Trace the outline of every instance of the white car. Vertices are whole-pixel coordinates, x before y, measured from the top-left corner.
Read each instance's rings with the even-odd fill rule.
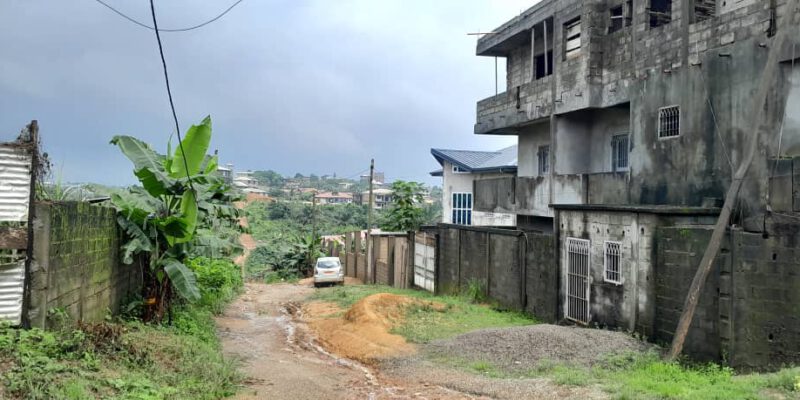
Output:
[[[342,268],[341,263],[338,257],[322,257],[317,259],[314,269],[314,286],[318,287],[324,284],[344,284],[344,272]]]

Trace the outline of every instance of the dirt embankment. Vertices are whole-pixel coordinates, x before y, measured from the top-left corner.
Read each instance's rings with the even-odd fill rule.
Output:
[[[416,347],[406,342],[402,336],[390,333],[391,329],[403,321],[406,308],[414,304],[424,303],[423,301],[404,296],[385,293],[378,293],[364,298],[357,302],[348,310],[344,310],[334,303],[314,302],[304,305],[303,312],[309,325],[316,334],[320,343],[329,351],[344,357],[369,364],[385,358],[409,355],[416,352]],[[438,303],[424,302],[437,306]]]

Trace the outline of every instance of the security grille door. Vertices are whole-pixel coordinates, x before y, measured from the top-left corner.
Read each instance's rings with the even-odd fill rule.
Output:
[[[590,267],[589,256],[590,244],[589,240],[573,238],[567,238],[567,288],[566,311],[566,318],[584,324],[588,324],[589,320],[589,275]]]

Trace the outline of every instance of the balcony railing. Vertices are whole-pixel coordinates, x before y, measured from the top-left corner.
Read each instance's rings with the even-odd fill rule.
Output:
[[[507,91],[477,102],[477,118],[474,130],[476,134],[493,133],[505,129],[511,129],[527,122],[549,116],[551,104],[550,91],[550,76],[514,87]]]

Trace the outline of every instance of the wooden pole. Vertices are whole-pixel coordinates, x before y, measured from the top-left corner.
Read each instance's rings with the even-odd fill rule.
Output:
[[[677,326],[667,358],[672,361],[681,353],[704,285],[720,247],[727,228],[734,205],[738,197],[739,192],[756,152],[759,138],[762,134],[761,122],[765,114],[763,110],[770,86],[774,79],[778,68],[778,58],[786,37],[786,31],[797,9],[798,0],[789,0],[788,11],[784,19],[783,25],[768,50],[769,54],[754,97],[751,111],[755,117],[750,119],[751,125],[744,132],[754,132],[750,137],[746,155],[736,171],[728,191],[718,220],[715,226],[709,243],[699,265],[687,295],[681,316]]]

